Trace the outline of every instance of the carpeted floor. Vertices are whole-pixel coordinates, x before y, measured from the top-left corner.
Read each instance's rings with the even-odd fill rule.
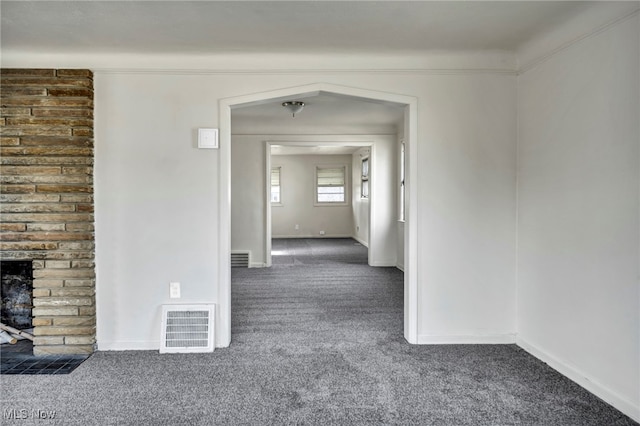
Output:
[[[394,268],[371,268],[366,265],[366,249],[351,240],[274,240],[274,267],[267,269],[234,269],[232,291],[232,346],[207,354],[160,354],[156,351],[98,352],[67,376],[1,376],[3,424],[126,425],[545,425],[634,425],[633,421],[514,345],[465,345],[411,346],[402,339],[402,273]],[[55,411],[55,419],[41,420],[36,417],[50,416]]]

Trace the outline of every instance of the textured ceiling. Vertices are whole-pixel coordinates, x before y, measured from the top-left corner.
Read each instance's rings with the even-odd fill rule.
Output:
[[[232,133],[237,134],[289,134],[313,132],[319,134],[351,134],[355,133],[388,134],[396,132],[404,117],[404,106],[326,93],[292,99],[306,102],[304,109],[293,118],[290,112],[281,105],[282,101],[277,101],[234,109],[232,113]]]
[[[157,54],[284,53],[402,53],[417,54],[424,52],[493,50],[513,52],[536,36],[564,22],[596,3],[579,1],[363,1],[17,1],[1,0],[1,51],[54,54],[122,54]],[[234,109],[232,124],[234,133],[285,134],[308,133],[325,134],[394,133],[403,120],[402,106],[369,102],[365,100],[319,94],[302,100],[307,103],[306,109],[294,119],[280,105],[281,101]]]
[[[588,2],[574,1],[501,1],[495,2],[473,1],[376,1],[230,1],[4,1],[0,3],[2,49],[72,53],[169,53],[272,52],[360,52],[499,49],[513,51],[536,34],[562,22],[586,7]]]

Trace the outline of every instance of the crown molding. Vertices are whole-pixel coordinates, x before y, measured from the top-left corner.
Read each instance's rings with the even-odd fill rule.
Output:
[[[556,41],[556,47],[541,54],[533,55],[526,50],[536,50],[535,44],[542,44],[546,40],[535,40],[519,52],[518,58],[525,56],[523,63],[518,66],[518,75],[523,74],[573,46],[594,37],[620,25],[632,19],[637,18],[640,14],[640,8],[638,8],[638,2],[630,2],[630,4],[636,3],[636,9],[628,11],[624,14],[592,28],[589,31],[564,37],[569,39],[565,41]],[[546,43],[552,44],[552,42],[546,41]],[[563,36],[557,36],[559,39]]]
[[[153,55],[107,54],[70,54],[35,52],[4,51],[2,61],[2,67],[39,68],[87,68],[101,74],[154,74],[177,75],[250,75],[372,74],[443,75],[472,74],[504,74],[515,75],[517,71],[515,55],[511,52],[499,51],[463,52],[405,52],[376,55],[368,54],[349,55],[331,54],[312,55],[307,53],[269,54],[261,53],[247,54],[183,55],[175,54]]]
[[[247,70],[239,69],[217,70],[185,69],[159,69],[155,68],[123,69],[102,69],[98,68],[91,70],[96,74],[148,74],[171,75],[284,75],[289,74],[293,75],[316,74],[320,74],[324,75],[331,74],[391,74],[396,75],[400,74],[411,75],[454,75],[477,74],[498,74],[517,75],[518,70],[514,69],[477,69],[473,68],[443,69],[431,69],[427,68],[419,69],[323,69],[316,70],[296,69],[261,69]]]

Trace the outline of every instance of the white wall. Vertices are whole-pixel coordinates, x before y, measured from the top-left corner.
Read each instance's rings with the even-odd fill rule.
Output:
[[[161,304],[177,302],[169,297],[169,281],[177,281],[182,283],[182,302],[206,303],[216,301],[215,279],[217,267],[218,247],[215,237],[218,212],[214,199],[219,184],[216,169],[217,151],[196,149],[195,131],[199,125],[210,123],[210,110],[197,95],[197,83],[176,90],[164,76],[142,75],[98,75],[95,79],[96,106],[95,111],[95,167],[97,300],[97,341],[100,349],[155,349],[159,347]]]
[[[260,72],[260,62],[250,63],[252,73],[194,73],[174,71],[95,72],[96,134],[96,210],[98,345],[101,350],[158,348],[160,304],[171,302],[217,302],[218,194],[219,153],[215,150],[197,150],[195,134],[197,127],[218,127],[218,103],[220,99],[318,82],[414,96],[418,99],[417,181],[419,218],[417,222],[419,309],[418,335],[444,340],[499,341],[515,333],[514,235],[515,199],[515,132],[516,78],[510,73],[444,72],[334,71],[330,73]],[[379,237],[394,253],[390,259],[395,264],[396,228],[395,202],[375,210],[377,220],[392,220],[393,227]],[[183,299],[169,299],[168,281],[182,281]],[[395,137],[375,149],[380,158],[395,151]],[[395,171],[380,176],[381,165],[373,163],[376,179],[388,180],[394,189]]]
[[[266,168],[265,154],[266,150],[264,142],[249,137],[249,142],[255,143],[242,143],[246,138],[239,137],[234,139],[231,148],[232,165],[231,170],[231,249],[235,251],[248,251],[250,255],[250,267],[261,267],[266,265],[266,255],[265,208],[268,198],[265,178]]]
[[[420,122],[421,137],[418,146],[418,222],[419,301],[419,341],[423,343],[480,342],[514,342],[516,329],[515,316],[515,260],[516,78],[509,75],[445,75],[428,82],[428,97],[421,99]]]
[[[408,120],[407,121],[405,116],[405,122],[404,127],[407,127],[407,130],[399,132],[396,149],[397,155],[396,166],[397,164],[396,179],[397,197],[396,216],[398,219],[397,229],[396,258],[396,266],[403,271],[405,270],[405,221],[402,215],[402,211],[406,210],[406,202],[401,196],[401,191],[404,190],[406,200],[406,184],[401,190],[402,178],[402,169],[404,166],[405,172],[405,181],[408,174],[407,159],[405,153],[404,165],[401,164],[403,160],[402,155],[402,146],[405,142],[405,138],[404,135],[408,133]]]
[[[639,157],[640,85],[640,22],[637,13],[633,17],[582,40],[533,67],[519,77],[518,218],[518,320],[519,344],[637,420],[640,420],[640,370],[639,215],[640,165]]]
[[[374,266],[396,266],[397,252],[395,244],[397,239],[396,215],[397,205],[397,190],[395,178],[396,174],[396,135],[377,135],[371,138],[373,142],[370,155],[370,176],[369,180],[370,190],[370,196],[368,203],[370,211],[369,222],[369,237],[367,241],[369,249],[369,265]]]
[[[315,172],[316,166],[346,166],[346,179],[350,179],[352,159],[351,155],[280,155],[272,157],[271,163],[272,167],[281,167],[281,205],[271,207],[272,233],[272,238],[295,237],[309,237],[320,238],[320,230],[325,232],[324,237],[351,237],[353,233],[354,222],[352,213],[350,180],[346,183],[348,205],[316,205],[315,196]],[[297,224],[299,229],[294,229]]]

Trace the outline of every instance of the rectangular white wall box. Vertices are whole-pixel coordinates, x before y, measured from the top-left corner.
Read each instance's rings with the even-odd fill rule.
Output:
[[[214,332],[215,304],[194,304],[192,305],[162,305],[162,320],[160,344],[160,353],[179,353],[214,352]]]
[[[218,129],[214,128],[198,128],[198,148],[205,149],[216,149],[219,147],[218,140]]]
[[[179,282],[170,282],[170,298],[179,298],[181,297],[180,284]]]

